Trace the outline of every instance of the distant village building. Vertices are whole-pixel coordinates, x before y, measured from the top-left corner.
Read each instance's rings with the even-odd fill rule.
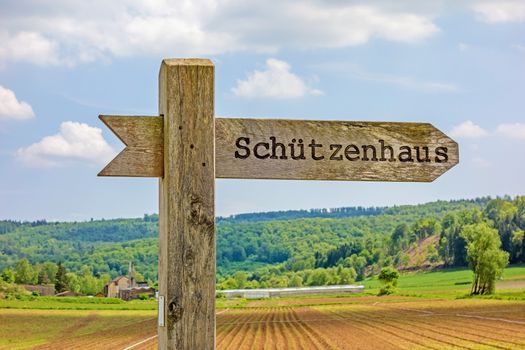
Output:
[[[150,288],[146,282],[141,282],[143,283],[139,283],[134,287],[123,289],[120,292],[120,298],[128,301],[134,299],[138,299],[141,295],[146,294],[150,298],[155,296],[155,289],[151,287]]]
[[[128,288],[129,286],[129,279],[125,276],[118,276],[111,281],[107,284],[105,285],[104,290],[104,295],[109,298],[119,298],[119,293],[121,289]]]
[[[155,289],[151,287],[145,282],[135,282],[135,273],[133,264],[130,262],[128,270],[128,277],[122,276],[117,277],[107,284],[104,288],[104,295],[107,297],[118,298],[126,300],[138,299],[142,294],[146,294],[150,297],[155,297]]]

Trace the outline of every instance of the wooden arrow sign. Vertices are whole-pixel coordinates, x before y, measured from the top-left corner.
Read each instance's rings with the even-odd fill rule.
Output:
[[[365,122],[259,119],[226,118],[215,118],[215,178],[324,180],[430,182],[458,163],[458,144],[429,123]],[[163,130],[162,117],[143,117],[101,116],[102,121],[128,146],[100,172],[99,176],[130,176],[163,177]]]

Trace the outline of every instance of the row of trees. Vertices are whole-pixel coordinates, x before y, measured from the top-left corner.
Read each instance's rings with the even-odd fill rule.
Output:
[[[1,278],[6,282],[10,283],[36,285],[34,284],[47,285],[54,285],[56,293],[59,293],[67,290],[87,295],[94,295],[99,292],[103,291],[104,285],[110,281],[111,277],[107,274],[103,274],[99,276],[94,276],[91,269],[87,266],[83,266],[79,273],[72,272],[68,272],[62,263],[57,264],[50,262],[46,262],[42,264],[33,265],[26,259],[22,259],[17,262],[13,268],[4,268],[1,274]]]
[[[294,210],[254,213],[248,213],[233,215],[226,217],[217,217],[217,222],[227,221],[232,222],[250,221],[255,222],[275,220],[289,220],[309,218],[342,218],[360,216],[380,215],[385,208],[381,207],[360,207],[347,207],[333,208],[329,209],[325,208],[305,210]]]
[[[275,268],[269,268],[259,269],[254,273],[248,273],[243,271],[239,271],[229,277],[220,279],[217,285],[218,289],[244,289],[271,288],[299,287],[308,286],[341,285],[354,283],[357,273],[353,268],[346,268],[340,265],[336,268],[322,268],[302,270],[297,272],[285,271]]]

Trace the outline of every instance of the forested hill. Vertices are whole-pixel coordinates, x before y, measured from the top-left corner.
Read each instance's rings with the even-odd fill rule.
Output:
[[[352,269],[361,278],[367,271],[383,265],[393,264],[400,265],[407,259],[403,255],[410,246],[434,234],[445,238],[435,250],[457,249],[459,257],[462,246],[450,246],[460,241],[450,230],[450,217],[457,217],[457,222],[465,224],[480,217],[495,221],[490,215],[498,217],[499,210],[507,210],[509,214],[518,217],[525,207],[523,197],[492,200],[488,197],[471,200],[440,201],[419,205],[399,206],[379,208],[351,208],[323,209],[244,214],[217,219],[217,251],[218,281],[226,283],[236,271],[249,271],[249,281],[261,281],[267,278],[269,285],[285,285],[291,283],[296,274],[302,271],[342,268]],[[135,219],[93,220],[85,222],[30,222],[0,221],[0,270],[15,266],[20,259],[26,258],[33,264],[41,264],[47,261],[64,264],[69,271],[81,271],[83,266],[89,267],[95,275],[108,274],[113,277],[127,272],[128,261],[134,261],[137,269],[148,279],[156,280],[158,245],[158,216],[154,214]],[[521,237],[516,227],[523,223],[518,221],[506,231],[511,230],[511,245]],[[448,265],[465,262],[451,260],[449,255],[441,257],[438,252],[427,252]],[[521,258],[515,246],[509,247],[516,250],[514,258]],[[513,208],[508,211],[507,204]]]

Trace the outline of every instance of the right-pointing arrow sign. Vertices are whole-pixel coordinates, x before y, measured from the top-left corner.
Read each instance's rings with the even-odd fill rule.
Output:
[[[458,144],[429,123],[366,122],[228,118],[215,118],[215,178],[288,179],[303,180],[401,181],[406,182],[431,182],[459,162]],[[100,117],[126,143],[127,148],[98,175],[105,176],[163,176],[162,140],[162,117]],[[185,126],[181,125],[175,132],[182,133]],[[193,144],[186,146],[188,152],[192,152]]]
[[[433,180],[458,163],[458,147],[456,143],[430,124],[426,123],[359,122],[341,121],[320,121],[241,119],[219,119],[215,122],[216,144],[216,178],[295,179],[302,180],[399,181],[426,182]]]

